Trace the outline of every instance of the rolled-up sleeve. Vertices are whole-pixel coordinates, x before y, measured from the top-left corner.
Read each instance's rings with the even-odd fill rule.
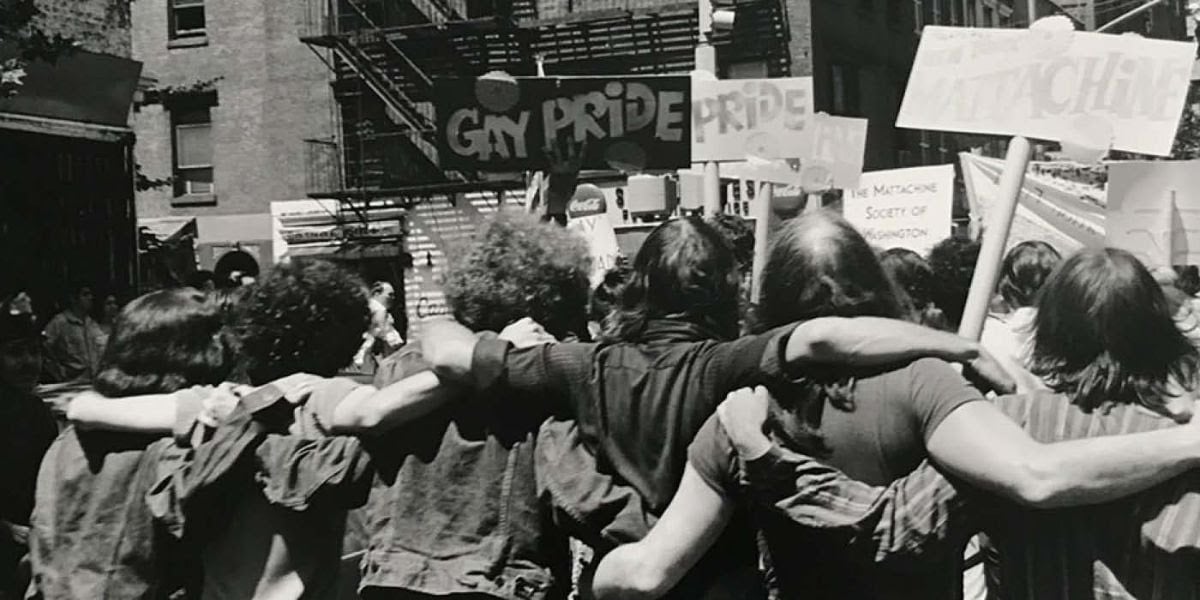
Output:
[[[303,511],[316,506],[333,509],[354,509],[364,504],[371,485],[372,475],[370,457],[358,439],[349,437],[332,437],[316,439],[306,439],[291,435],[270,434],[256,449],[258,465],[256,477],[267,500],[273,504],[298,511]]]
[[[567,398],[573,390],[585,387],[591,374],[592,363],[597,345],[589,343],[553,343],[518,349],[502,339],[480,339],[475,347],[472,365],[472,382],[477,392],[493,392],[502,389],[534,397],[553,398]]]
[[[980,528],[974,509],[952,483],[926,461],[911,473],[885,487],[872,486],[849,478],[838,470],[809,457],[784,450],[776,446],[765,455],[744,465],[744,476],[754,501],[805,527],[846,530],[857,546],[870,553],[874,561],[921,560],[945,553],[961,552],[962,544]]]

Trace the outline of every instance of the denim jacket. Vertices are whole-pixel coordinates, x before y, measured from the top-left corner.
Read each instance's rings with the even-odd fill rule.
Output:
[[[535,399],[476,396],[462,398],[413,425],[368,445],[378,473],[368,504],[368,529],[372,534],[362,566],[361,588],[399,589],[433,595],[472,593],[513,600],[541,600],[565,597],[569,587],[570,565],[566,534],[576,535],[602,548],[643,537],[650,525],[640,498],[631,489],[618,486],[596,471],[594,459],[581,447],[573,422],[555,419],[548,405]],[[384,362],[375,380],[379,388],[427,368],[415,344]]]

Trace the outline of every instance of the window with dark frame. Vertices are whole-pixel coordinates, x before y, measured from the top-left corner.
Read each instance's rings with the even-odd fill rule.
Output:
[[[170,38],[173,39],[202,36],[206,35],[206,20],[204,0],[168,0],[170,9],[169,21],[170,27]]]
[[[209,106],[171,111],[172,123],[175,197],[205,195],[213,195],[215,191],[213,183],[213,159],[212,126]]]

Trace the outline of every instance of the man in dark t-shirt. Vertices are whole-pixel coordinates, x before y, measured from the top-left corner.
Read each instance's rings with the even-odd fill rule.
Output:
[[[941,360],[920,359],[892,370],[861,372],[853,382],[853,406],[848,409],[826,399],[817,431],[824,450],[822,458],[857,480],[882,486],[911,472],[927,455],[924,445],[946,416],[964,404],[984,399],[981,394]],[[917,599],[957,597],[961,553],[949,553],[940,561],[928,561],[918,569],[902,571],[858,564],[835,534],[796,527],[771,514],[758,514],[757,518],[771,563],[788,567],[774,570],[772,585],[786,598],[906,598]],[[714,415],[704,424],[689,449],[689,465],[709,487],[725,501],[734,502],[739,498],[741,463],[721,421]],[[778,427],[780,438],[792,437]]]

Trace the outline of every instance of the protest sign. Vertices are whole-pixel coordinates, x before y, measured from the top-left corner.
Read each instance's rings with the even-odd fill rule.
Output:
[[[792,78],[729,80],[692,80],[692,157],[695,162],[716,161],[740,161],[752,157],[769,159],[798,157],[801,146],[800,137],[813,110],[813,85],[811,77]]]
[[[1023,136],[1059,141],[1070,138],[1086,123],[1104,122],[1112,126],[1112,148],[1154,155],[1169,155],[1184,103],[1196,47],[1193,43],[1083,32],[1056,32],[1015,29],[960,28],[929,26],[924,29],[896,125],[916,129]]]
[[[866,143],[868,120],[864,119],[831,116],[824,113],[813,115],[803,133],[800,157],[801,165],[801,179],[805,188],[811,191],[821,191],[834,188],[849,189],[858,186],[863,167]]]
[[[1149,267],[1191,264],[1200,264],[1200,160],[1188,161],[1164,161],[1112,163],[1109,168],[1108,199],[1108,245],[1131,251]]]
[[[541,169],[549,165],[544,149],[563,140],[588,143],[582,168],[636,170],[687,167],[691,162],[690,78],[686,76],[615,76],[593,77],[441,79],[436,82],[433,95],[436,107],[439,162],[442,168],[497,172]]]
[[[589,184],[583,184],[578,187],[567,208],[568,221],[567,228],[579,233],[587,240],[593,261],[590,279],[592,287],[598,285],[609,270],[615,267],[620,254],[617,238],[608,213],[608,205],[605,192],[597,186]]]
[[[869,243],[883,249],[897,247],[906,248],[925,255],[937,242],[951,236],[954,171],[952,164],[862,173],[858,188],[847,190],[843,198],[843,216],[860,231]]]

